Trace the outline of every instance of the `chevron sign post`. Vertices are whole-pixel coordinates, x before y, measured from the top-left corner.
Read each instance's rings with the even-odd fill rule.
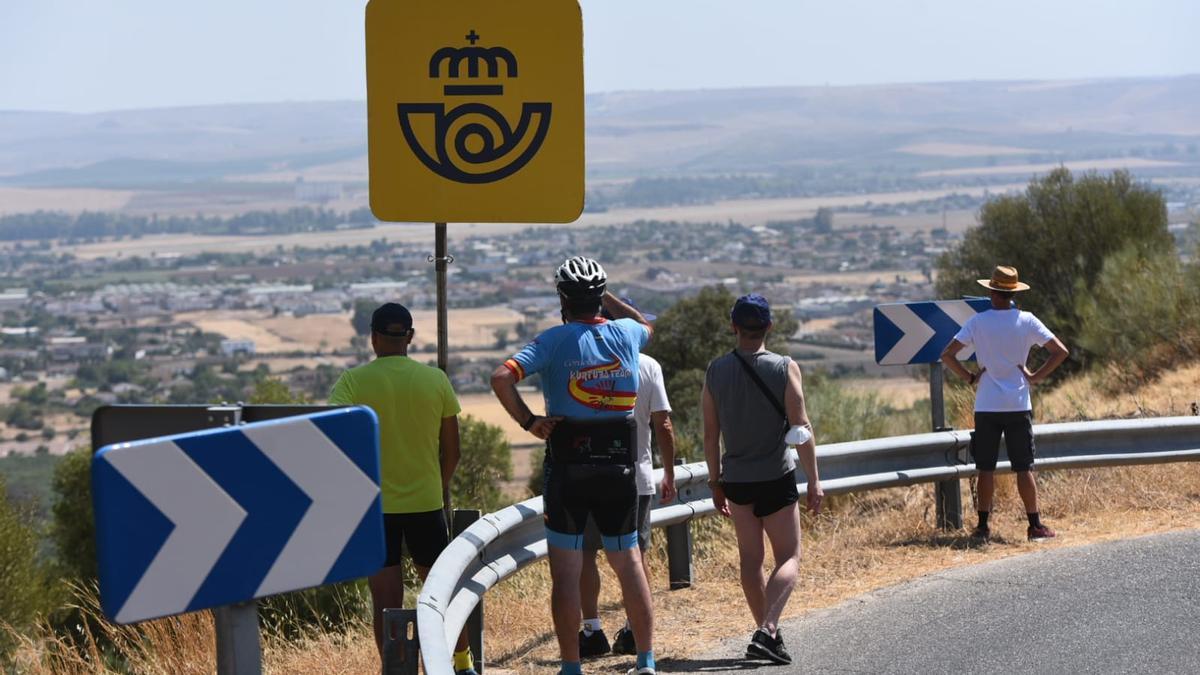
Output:
[[[880,365],[903,365],[939,362],[941,353],[964,323],[971,317],[991,307],[989,299],[970,299],[887,304],[876,306],[874,310],[875,360]],[[968,348],[959,353],[959,360],[967,360],[973,357],[973,350]]]
[[[369,575],[380,569],[385,557],[380,487],[378,420],[370,408],[354,407],[291,418],[104,446],[92,459],[92,475],[102,608],[109,618],[122,624],[236,603],[270,595]]]

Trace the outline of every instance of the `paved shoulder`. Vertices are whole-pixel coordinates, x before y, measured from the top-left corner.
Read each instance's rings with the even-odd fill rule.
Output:
[[[1200,531],[1188,531],[1075,548],[1051,550],[939,573],[870,594],[785,623],[784,634],[789,650],[798,661],[790,668],[761,666],[761,673],[1055,673],[1200,673]],[[722,651],[689,661],[664,664],[663,672],[733,672],[754,666],[741,660],[743,641],[724,644]]]

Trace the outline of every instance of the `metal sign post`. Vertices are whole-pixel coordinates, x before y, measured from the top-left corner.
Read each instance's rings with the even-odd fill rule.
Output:
[[[435,225],[435,254],[433,260],[435,265],[436,281],[437,335],[437,365],[444,372],[448,372],[448,319],[447,296],[447,268],[449,263],[453,262],[453,257],[447,254],[447,223],[438,221]]]
[[[937,481],[935,485],[936,519],[938,527],[944,530],[956,530],[962,527],[962,510],[960,480],[955,480]],[[944,365],[940,362],[930,363],[930,391],[932,431],[936,432],[946,430],[944,396]]]

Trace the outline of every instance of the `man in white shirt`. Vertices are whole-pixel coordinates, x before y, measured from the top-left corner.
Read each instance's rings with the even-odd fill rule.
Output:
[[[1029,285],[1019,281],[1017,269],[998,265],[990,278],[977,281],[989,290],[992,307],[968,320],[940,356],[945,366],[971,385],[977,385],[975,404],[975,430],[972,435],[971,451],[978,471],[978,507],[979,523],[972,536],[985,542],[990,536],[989,518],[994,494],[994,475],[1001,436],[1004,436],[1008,457],[1017,478],[1018,491],[1024,504],[1029,524],[1027,534],[1029,541],[1039,541],[1056,536],[1054,532],[1040,522],[1037,488],[1032,471],[1035,451],[1032,423],[1030,388],[1047,378],[1068,357],[1068,350],[1036,316],[1013,307],[1014,293],[1029,290]],[[1050,351],[1049,357],[1036,372],[1031,372],[1026,364],[1030,350],[1035,345]],[[978,373],[969,372],[956,357],[967,346],[973,346],[980,369]]]
[[[664,474],[659,489],[662,503],[668,503],[676,498],[674,479],[674,436],[670,416],[671,408],[667,396],[662,368],[658,361],[645,354],[639,354],[639,383],[633,414],[637,427],[637,451],[636,479],[638,494],[637,529],[639,548],[643,551],[642,562],[647,579],[650,575],[646,553],[650,537],[650,514],[655,493],[651,446],[651,432],[658,443]],[[636,644],[628,623],[615,634],[611,646],[600,622],[598,604],[601,581],[595,557],[601,546],[600,532],[590,518],[584,532],[584,553],[580,584],[583,627],[580,633],[580,655],[585,659],[609,653],[633,655],[637,653]],[[631,299],[624,297],[623,302],[636,308]],[[647,321],[654,321],[654,315],[643,313]]]

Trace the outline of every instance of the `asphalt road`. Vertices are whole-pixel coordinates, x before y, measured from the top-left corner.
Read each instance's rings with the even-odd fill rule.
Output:
[[[741,672],[752,669],[764,675],[799,673],[1036,673],[1108,673],[1200,674],[1200,530],[1073,548],[1049,550],[936,574],[863,596],[826,610],[810,613],[783,624],[785,642],[796,661],[791,667],[743,660],[745,640],[732,641],[702,658],[661,664],[660,672]]]

